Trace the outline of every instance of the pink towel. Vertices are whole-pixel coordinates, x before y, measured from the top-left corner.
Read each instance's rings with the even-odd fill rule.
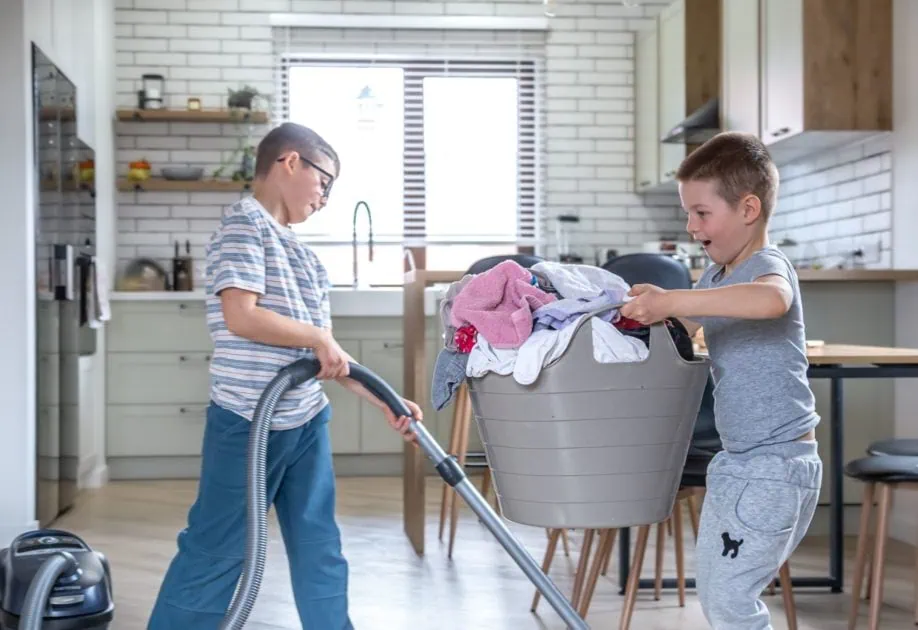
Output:
[[[532,311],[557,299],[553,296],[530,284],[531,274],[516,262],[508,260],[471,279],[454,300],[450,315],[451,322],[457,328],[470,323],[495,348],[519,348],[531,334],[533,325]]]

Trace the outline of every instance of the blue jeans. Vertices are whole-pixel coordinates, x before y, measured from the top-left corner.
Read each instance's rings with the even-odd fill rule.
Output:
[[[208,409],[202,452],[202,467],[197,500],[189,510],[187,527],[178,534],[178,551],[166,573],[147,630],[194,630],[217,629],[229,605],[243,567],[246,527],[246,459],[250,421],[212,403]],[[306,425],[290,430],[270,432],[266,464],[268,505],[274,504],[287,554],[295,602],[304,630],[353,630],[348,614],[348,565],[342,554],[339,531],[335,519],[335,483],[328,427],[332,409],[326,407]]]

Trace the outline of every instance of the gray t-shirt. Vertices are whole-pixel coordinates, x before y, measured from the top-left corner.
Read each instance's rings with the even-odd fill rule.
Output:
[[[788,281],[793,291],[793,300],[787,313],[776,319],[760,320],[714,317],[698,317],[693,319],[702,325],[712,364],[716,425],[725,449],[735,452],[742,452],[761,445],[794,441],[817,425],[820,419],[815,410],[815,399],[808,383],[804,320],[798,277],[791,263],[781,251],[769,244],[741,263],[728,277],[723,277],[723,267],[715,264],[708,267],[694,287],[699,290],[752,282],[765,275],[778,274]]]

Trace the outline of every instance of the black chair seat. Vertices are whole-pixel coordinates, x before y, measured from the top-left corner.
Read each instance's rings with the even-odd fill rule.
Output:
[[[847,476],[866,482],[887,482],[918,481],[918,456],[875,455],[857,459],[847,463],[844,470]]]
[[[910,438],[902,438],[898,439],[891,439],[876,441],[869,445],[866,452],[871,455],[918,456],[918,439]]]
[[[706,487],[706,473],[708,466],[713,458],[713,455],[707,454],[698,455],[691,452],[687,458],[680,483],[681,487],[703,488]]]
[[[497,255],[484,258],[477,261],[470,266],[466,273],[473,275],[477,275],[488,271],[500,263],[508,260],[512,260],[525,268],[530,268],[539,263],[544,261],[544,258],[537,256],[525,254],[507,254],[505,255]]]

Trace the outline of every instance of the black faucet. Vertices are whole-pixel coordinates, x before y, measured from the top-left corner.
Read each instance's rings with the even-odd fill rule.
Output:
[[[365,207],[369,225],[368,232],[369,255],[368,258],[371,263],[373,260],[373,242],[372,215],[369,205],[364,201],[358,201],[355,207],[352,222],[352,227],[353,231],[352,236],[353,272],[353,285],[355,289],[358,285],[357,241],[357,218],[358,212],[361,206]]]

